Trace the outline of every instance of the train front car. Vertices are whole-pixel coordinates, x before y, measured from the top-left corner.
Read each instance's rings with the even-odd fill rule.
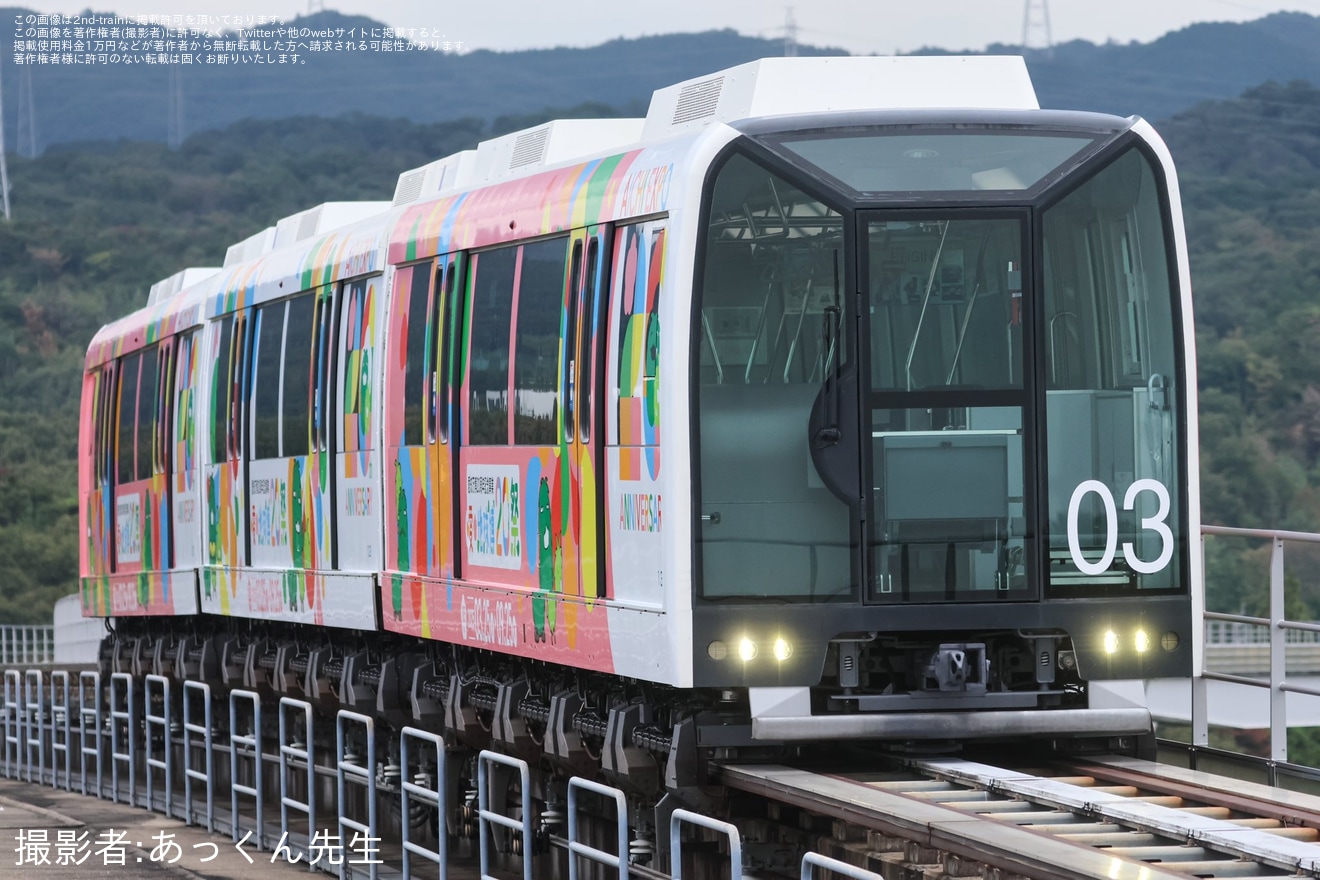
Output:
[[[1150,731],[1146,708],[1104,696],[1096,682],[1190,675],[1195,647],[1190,586],[1198,581],[1194,374],[1186,255],[1174,168],[1158,135],[1141,119],[1040,110],[1018,59],[843,59],[798,69],[788,83],[776,61],[748,67],[727,91],[771,95],[773,86],[827,96],[828,114],[773,113],[726,121],[738,133],[712,162],[703,191],[692,306],[693,682],[738,701],[746,687],[754,740],[989,738],[1032,736],[1111,738]]]

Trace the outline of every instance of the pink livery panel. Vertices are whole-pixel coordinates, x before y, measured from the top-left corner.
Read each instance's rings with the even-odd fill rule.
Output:
[[[571,502],[574,484],[595,486],[594,468],[587,454],[570,462],[571,449],[517,447],[467,449],[458,487],[463,579],[398,571],[386,574],[380,590],[386,629],[425,638],[457,642],[570,665],[610,671],[614,669],[606,604],[593,595],[581,595],[580,546],[595,547],[595,517],[583,517]],[[396,509],[407,512],[395,524],[395,535],[414,535],[424,553],[426,537],[407,528],[408,517],[417,515],[425,495],[415,477],[400,484],[406,502]],[[436,496],[449,499],[448,485],[436,485]]]

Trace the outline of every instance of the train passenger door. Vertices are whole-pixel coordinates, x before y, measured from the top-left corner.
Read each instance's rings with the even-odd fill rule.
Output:
[[[604,504],[600,494],[604,484],[601,455],[603,416],[602,395],[606,316],[608,255],[609,228],[596,227],[574,234],[571,247],[570,266],[564,315],[560,398],[563,402],[561,424],[563,451],[561,466],[566,471],[567,503],[571,544],[564,552],[573,556],[572,568],[565,564],[563,592],[591,599],[605,596],[604,569]]]
[[[244,426],[247,416],[245,400],[249,322],[247,311],[239,311],[223,317],[208,327],[205,356],[210,364],[209,435],[204,443],[207,449],[204,490],[206,511],[205,558],[202,580],[202,607],[204,612],[228,615],[236,597],[238,569],[248,564],[248,530],[246,510],[246,481],[244,475]]]
[[[155,588],[160,579],[157,573],[168,566],[168,528],[164,470],[161,452],[161,372],[162,346],[152,346],[121,358],[115,404],[116,421],[114,511],[116,575],[137,575],[135,585],[120,576],[112,585],[112,612],[118,614],[144,614],[169,599]]]
[[[341,283],[340,291],[337,357],[335,368],[338,379],[334,429],[336,443],[335,482],[337,521],[335,526],[336,568],[345,572],[369,573],[383,570],[385,560],[382,551],[383,507],[378,494],[381,486],[378,414],[380,409],[373,397],[379,387],[380,362],[379,299],[383,292],[380,275]]]
[[[313,403],[317,387],[316,361],[320,302],[318,291],[307,291],[287,300],[266,304],[258,308],[255,317],[248,475],[248,515],[252,549],[251,565],[265,573],[253,573],[246,582],[251,611],[317,621],[318,583],[315,574],[325,563],[324,516],[330,495],[321,464],[323,455],[314,436]]]
[[[457,265],[451,256],[397,269],[390,311],[385,373],[386,417],[385,576],[380,586],[386,629],[429,636],[425,578],[438,578],[447,567],[452,568],[453,506],[450,500],[450,456],[444,378],[444,342],[449,328],[448,313],[453,295]]]
[[[463,512],[462,572],[465,579],[534,589],[541,595],[562,591],[566,571],[576,580],[576,559],[564,556],[564,453],[560,420],[561,336],[568,264],[568,239],[564,237],[522,245],[514,245],[481,252],[470,256],[467,352],[460,388],[467,403],[463,442],[458,454]],[[533,642],[553,639],[558,604],[539,594],[535,601]]]
[[[659,304],[667,234],[663,220],[617,227],[614,233],[609,316],[609,351],[606,386],[608,390],[605,484],[608,488],[606,517],[609,539],[609,574],[606,595],[659,606],[664,603],[663,560],[661,544],[660,437],[660,385],[661,381]]]
[[[83,454],[87,457],[80,464],[87,476],[87,494],[81,514],[84,540],[82,564],[80,568],[83,612],[86,616],[109,616],[109,575],[114,571],[113,510],[114,443],[115,362],[111,361],[84,377],[84,421],[86,425],[87,395],[91,395],[89,445]]]
[[[167,391],[171,410],[168,436],[170,440],[168,456],[172,527],[175,609],[184,613],[196,613],[196,585],[194,572],[204,565],[200,508],[202,501],[200,487],[201,473],[199,440],[197,433],[199,364],[201,351],[200,333],[192,332],[178,338],[174,354],[175,367],[172,373],[172,388]],[[191,611],[181,610],[190,597]]]

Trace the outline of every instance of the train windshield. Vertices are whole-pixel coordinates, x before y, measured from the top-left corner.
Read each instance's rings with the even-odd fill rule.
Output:
[[[807,162],[830,180],[855,193],[1027,190],[1057,178],[1066,169],[1068,161],[1096,142],[1095,136],[1069,133],[1025,133],[1013,130],[983,130],[965,131],[904,129],[883,132],[786,137],[780,143],[785,152]]]
[[[775,144],[818,167],[814,178],[770,170],[736,152],[717,169],[709,203],[694,329],[701,343],[694,379],[697,400],[699,596],[715,600],[861,601],[866,603],[995,602],[1186,589],[1187,519],[1180,401],[1184,384],[1165,198],[1151,161],[1134,145],[1109,161],[1089,161],[1112,135],[961,133],[943,140],[888,136],[777,140]],[[912,189],[918,180],[930,193],[894,206],[863,191]],[[904,161],[941,172],[893,177]],[[999,191],[979,205],[976,188]]]

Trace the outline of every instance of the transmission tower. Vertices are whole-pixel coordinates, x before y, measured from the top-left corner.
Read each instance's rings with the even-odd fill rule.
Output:
[[[36,159],[38,139],[36,123],[35,105],[30,67],[26,64],[21,67],[18,91],[17,149],[18,155]]]
[[[1021,43],[1023,50],[1039,51],[1048,56],[1052,54],[1053,45],[1049,15],[1048,0],[1025,0]]]
[[[324,12],[325,10],[324,0],[308,0],[307,10],[307,14],[310,15],[317,12]]]
[[[798,28],[794,19],[792,7],[786,7],[784,30],[784,42],[783,49],[784,57],[796,57],[798,53]]]
[[[175,64],[169,65],[167,138],[170,149],[177,149],[181,146],[184,136],[183,84],[180,66]]]
[[[5,158],[6,144],[4,129],[3,88],[2,76],[0,76],[0,203],[2,201],[4,217],[7,222],[11,219],[9,199],[9,188]],[[0,53],[0,73],[3,68],[3,53]]]

